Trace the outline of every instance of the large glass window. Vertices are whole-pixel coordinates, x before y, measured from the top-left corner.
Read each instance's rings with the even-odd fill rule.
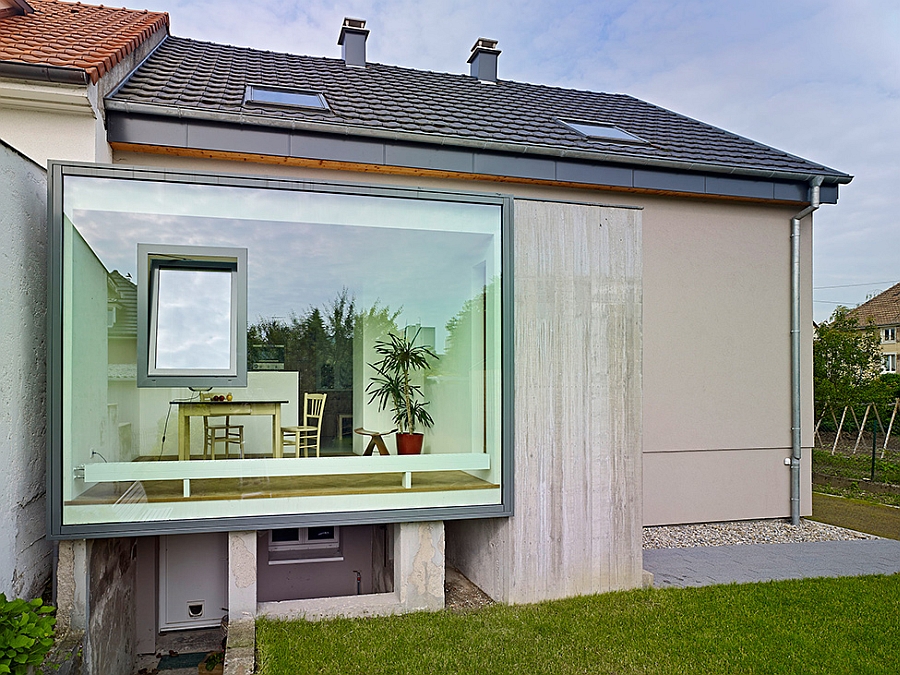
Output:
[[[510,292],[503,268],[504,223],[509,216],[506,197],[203,176],[54,165],[53,173],[55,252],[52,304],[57,315],[53,369],[59,387],[53,401],[53,479],[59,511],[56,533],[185,529],[185,520],[238,518],[260,527],[290,518],[294,524],[370,520],[468,517],[509,512],[504,499],[503,340],[504,294]],[[398,432],[420,432],[421,446],[398,454]],[[234,372],[239,357],[247,381],[196,378],[198,374]],[[243,302],[246,324],[234,319]]]

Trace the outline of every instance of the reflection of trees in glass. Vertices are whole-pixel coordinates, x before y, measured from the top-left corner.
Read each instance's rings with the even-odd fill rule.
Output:
[[[301,315],[292,313],[287,321],[278,318],[262,319],[248,328],[248,344],[257,345],[284,346],[284,370],[298,372],[300,391],[335,390],[348,390],[352,388],[353,372],[353,338],[359,322],[364,322],[367,329],[386,332],[396,328],[395,320],[399,313],[377,304],[361,312],[356,311],[355,300],[345,287],[333,300],[322,308],[311,307]],[[252,371],[255,364],[251,362],[247,365]],[[265,350],[255,350],[259,354]]]
[[[499,279],[495,278],[477,294],[464,302],[461,308],[445,325],[447,333],[445,345],[445,353],[436,368],[443,375],[457,374],[467,372],[473,368],[482,369],[484,365],[484,344],[487,317],[485,309],[487,297],[493,296],[499,285]],[[478,360],[473,363],[473,358]]]

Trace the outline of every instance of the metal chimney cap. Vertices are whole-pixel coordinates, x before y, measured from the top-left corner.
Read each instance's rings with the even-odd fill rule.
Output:
[[[479,49],[495,50],[499,40],[488,39],[490,38],[479,37],[471,49],[472,53]]]
[[[345,36],[349,34],[362,36],[364,38],[368,36],[369,30],[365,28],[366,20],[347,17],[344,17],[339,38],[337,44],[344,46]]]

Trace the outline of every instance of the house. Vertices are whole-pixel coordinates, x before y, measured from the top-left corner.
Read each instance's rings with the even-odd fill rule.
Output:
[[[87,672],[126,672],[131,654],[155,650],[156,632],[217,624],[225,606],[232,623],[261,614],[311,617],[384,613],[442,607],[444,561],[455,565],[496,600],[517,603],[640,586],[642,525],[808,515],[812,434],[811,212],[836,200],[851,176],[629,97],[502,80],[498,43],[480,38],[468,56],[468,74],[435,73],[374,63],[366,58],[366,22],[348,18],[340,29],[341,59],[274,53],[169,36],[167,16],[42,0],[4,0],[12,11],[0,21],[0,47],[13,34],[17,51],[0,51],[0,139],[16,181],[48,182],[47,305],[43,305],[44,276],[24,269],[16,302],[47,313],[47,534],[57,545],[58,599],[66,626],[84,631]],[[429,370],[415,377],[433,419],[422,455],[395,455],[392,416],[370,401],[371,365],[391,334],[433,351]],[[304,425],[306,394],[326,394],[313,454],[292,456],[280,428]],[[124,45],[109,54],[65,61],[69,41],[108,30],[101,42]],[[30,384],[16,414],[37,426],[43,391]],[[41,214],[23,206],[12,233],[40,231]],[[15,353],[20,360],[40,349],[42,320],[27,319],[33,342]],[[60,41],[27,53],[25,36],[58,35]],[[236,437],[219,445],[206,430],[210,417]],[[390,456],[371,451],[380,432]],[[90,24],[61,21],[64,11]]]
[[[860,325],[867,326],[872,325],[877,326],[880,335],[883,360],[883,373],[896,373],[899,350],[897,339],[897,333],[900,328],[900,284],[896,284],[890,288],[876,295],[851,311],[852,315],[856,317]]]

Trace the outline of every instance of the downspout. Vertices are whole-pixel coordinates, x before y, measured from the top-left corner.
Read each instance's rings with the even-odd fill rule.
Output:
[[[810,204],[791,219],[791,357],[792,417],[792,452],[790,460],[791,480],[790,489],[791,525],[800,525],[801,478],[800,474],[801,446],[801,392],[802,388],[801,375],[801,293],[800,282],[801,278],[800,229],[801,220],[816,210],[820,204],[820,187],[823,181],[823,176],[817,176],[810,180]]]

